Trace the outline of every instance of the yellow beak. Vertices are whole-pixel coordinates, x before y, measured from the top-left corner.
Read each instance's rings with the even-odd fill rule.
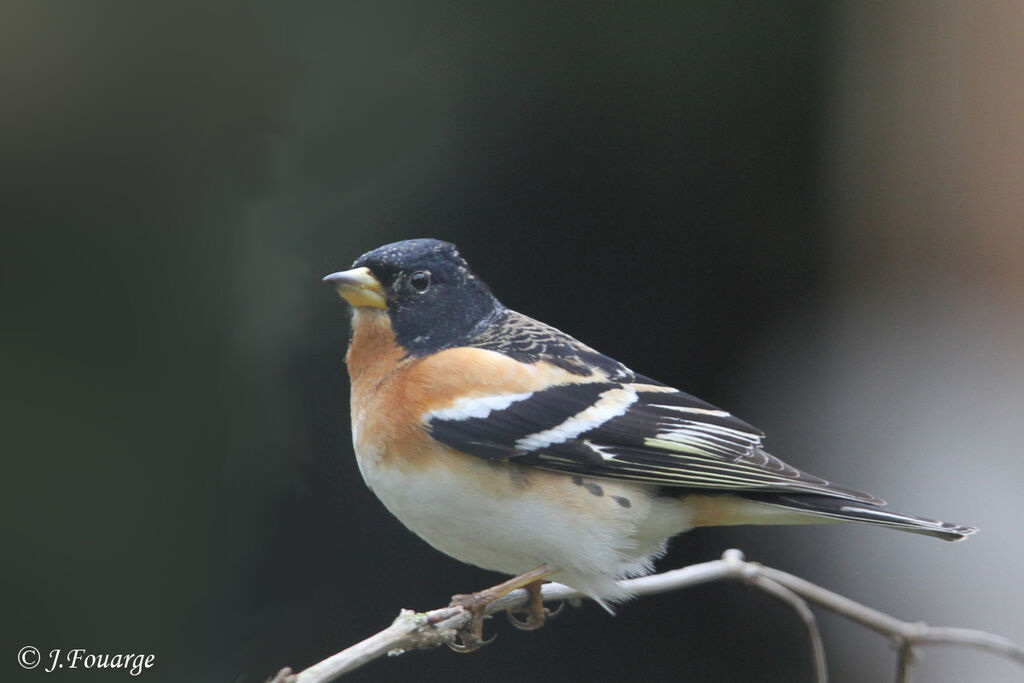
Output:
[[[324,277],[323,281],[333,286],[346,301],[354,307],[365,306],[386,309],[386,297],[381,283],[374,277],[369,269],[365,267],[361,267],[350,270],[334,273]]]

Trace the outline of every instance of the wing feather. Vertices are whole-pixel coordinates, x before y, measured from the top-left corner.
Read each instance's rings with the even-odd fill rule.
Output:
[[[546,469],[598,477],[629,480],[671,487],[726,491],[773,491],[808,492],[881,505],[880,499],[805,473],[783,462],[763,449],[763,433],[740,419],[693,396],[637,375],[632,382],[599,381],[567,384],[528,394],[461,399],[459,406],[430,412],[423,418],[433,438],[450,447],[487,459],[506,459]]]

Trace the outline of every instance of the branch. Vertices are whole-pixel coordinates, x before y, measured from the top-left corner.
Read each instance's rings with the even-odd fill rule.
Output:
[[[813,615],[807,603],[819,606],[890,638],[898,648],[897,683],[907,682],[915,659],[914,648],[923,645],[958,645],[976,648],[1014,660],[1024,666],[1024,648],[1001,636],[971,629],[929,626],[921,622],[905,622],[790,574],[745,560],[740,550],[727,550],[720,559],[644,577],[622,581],[620,585],[636,596],[658,594],[721,580],[737,580],[765,591],[794,608],[808,630],[817,682],[827,681],[824,647]],[[454,642],[457,631],[470,623],[470,613],[461,607],[447,607],[423,613],[403,609],[390,627],[296,674],[287,668],[281,670],[267,683],[327,683],[385,654],[393,656],[415,649],[429,649]],[[527,602],[527,591],[519,589],[489,604],[485,613],[519,610]],[[551,583],[543,585],[542,594],[544,602],[581,599],[585,596],[562,584]]]
[[[750,583],[773,595],[792,607],[805,624],[811,644],[816,683],[827,683],[827,667],[824,646],[814,615],[805,601],[798,595],[784,586],[772,580],[762,576],[756,576],[749,580]]]

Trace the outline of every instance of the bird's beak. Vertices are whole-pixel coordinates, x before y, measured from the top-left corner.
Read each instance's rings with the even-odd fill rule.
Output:
[[[366,266],[350,270],[334,273],[324,277],[323,281],[333,286],[343,298],[354,307],[371,307],[386,309],[386,300],[383,288],[381,284]]]

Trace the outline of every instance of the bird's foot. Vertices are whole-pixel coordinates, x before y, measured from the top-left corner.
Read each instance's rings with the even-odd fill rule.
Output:
[[[495,635],[487,639],[483,639],[483,620],[488,617],[485,613],[487,605],[500,596],[495,595],[488,590],[466,595],[461,594],[453,596],[449,607],[461,607],[467,610],[471,616],[469,623],[464,627],[456,632],[456,640],[448,644],[453,651],[463,654],[473,652],[494,641],[497,636]]]
[[[558,571],[546,565],[542,566],[488,589],[471,594],[453,596],[450,607],[463,607],[470,613],[471,618],[468,624],[457,632],[457,640],[448,646],[455,651],[461,653],[472,652],[493,641],[495,637],[485,640],[482,634],[486,608],[492,602],[519,588],[526,588],[529,593],[529,598],[525,611],[528,619],[520,620],[509,614],[509,618],[516,627],[525,630],[533,630],[543,625],[545,616],[549,614],[544,608],[541,599],[540,589],[544,577]]]
[[[522,610],[514,613],[510,610],[506,614],[511,624],[519,630],[530,631],[540,629],[547,620],[557,617],[564,609],[564,602],[559,603],[558,607],[553,610],[548,609],[544,607],[541,595],[541,589],[544,582],[540,579],[524,586],[528,593],[528,599]],[[522,614],[527,615],[525,619],[518,618],[515,614]]]

